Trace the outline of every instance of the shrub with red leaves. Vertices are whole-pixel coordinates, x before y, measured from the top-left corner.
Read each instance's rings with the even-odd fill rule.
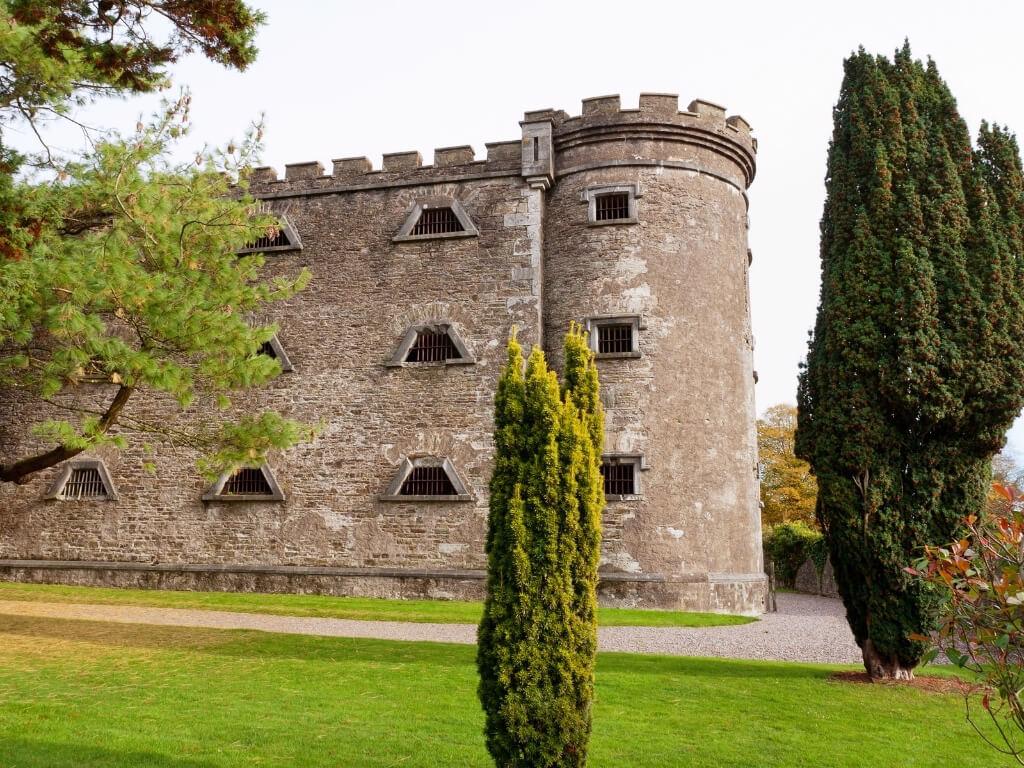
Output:
[[[966,695],[968,721],[993,747],[1024,765],[1024,559],[1024,495],[1009,486],[994,484],[993,491],[1006,501],[1003,514],[972,515],[964,520],[964,537],[943,547],[927,546],[924,557],[905,570],[932,585],[948,598],[936,632],[931,638],[914,637],[919,640],[931,640],[935,645],[925,659],[944,653],[955,666],[973,673],[980,684],[970,687]],[[972,715],[978,704],[988,716],[990,727],[981,728]]]

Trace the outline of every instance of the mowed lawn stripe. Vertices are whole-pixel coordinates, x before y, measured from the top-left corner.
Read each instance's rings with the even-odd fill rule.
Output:
[[[31,584],[0,582],[0,600],[60,602],[80,604],[123,605],[257,613],[291,616],[401,622],[478,624],[483,610],[481,602],[446,600],[401,600],[313,595],[170,591]],[[756,620],[749,617],[710,613],[612,608],[600,608],[598,619],[602,626],[708,627],[744,624]]]
[[[0,765],[22,768],[104,767],[209,768],[244,766],[403,766],[411,768],[491,765],[484,749],[473,648],[464,646],[334,638],[0,616]],[[898,688],[841,683],[828,679],[836,667],[613,654],[599,654],[591,766],[700,767],[931,768],[939,755],[956,754],[958,766],[1000,766],[998,758],[970,732],[959,697]]]

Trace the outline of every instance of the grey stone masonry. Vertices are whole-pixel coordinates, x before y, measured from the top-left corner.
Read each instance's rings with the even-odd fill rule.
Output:
[[[756,145],[748,123],[709,101],[695,100],[683,111],[672,94],[642,94],[637,108],[622,108],[617,95],[586,99],[579,117],[548,109],[525,113],[519,140],[487,144],[483,160],[468,145],[436,149],[431,166],[416,152],[387,153],[379,170],[362,157],[288,164],[282,178],[270,167],[254,173],[253,193],[284,219],[301,249],[282,247],[267,254],[267,274],[289,274],[304,266],[314,274],[308,289],[272,310],[280,329],[275,341],[293,369],[237,402],[237,411],[270,408],[323,427],[314,441],[268,457],[275,490],[271,495],[209,493],[190,450],[167,446],[149,455],[141,438],[124,429],[128,449],[94,451],[117,487],[116,497],[67,500],[48,492],[64,470],[58,466],[22,486],[0,485],[0,574],[33,581],[399,596],[478,597],[482,594],[494,393],[512,327],[526,345],[539,344],[558,368],[563,334],[574,320],[591,327],[607,412],[605,452],[632,467],[633,485],[611,496],[605,510],[600,595],[605,604],[760,613],[765,593],[759,522],[751,327],[747,289],[747,188],[754,176]],[[4,392],[0,396],[0,447],[5,455],[21,455],[41,447],[24,426],[51,414]],[[208,417],[213,405],[198,402],[182,413],[160,396],[142,394],[129,407],[170,424]],[[101,401],[108,393],[92,390],[75,397]],[[599,349],[617,333],[617,349]]]

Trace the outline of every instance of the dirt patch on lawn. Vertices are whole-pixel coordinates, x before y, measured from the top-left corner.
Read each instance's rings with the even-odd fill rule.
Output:
[[[873,680],[866,672],[850,671],[832,673],[830,679],[843,683],[862,684],[912,688],[932,693],[964,695],[978,688],[977,685],[968,683],[958,678],[934,677],[915,676],[914,680]]]

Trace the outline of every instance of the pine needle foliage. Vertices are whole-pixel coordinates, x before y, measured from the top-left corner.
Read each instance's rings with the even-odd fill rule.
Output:
[[[929,590],[902,571],[927,545],[950,541],[964,517],[983,509],[992,460],[1024,402],[1024,237],[1024,187],[1017,141],[1005,128],[983,124],[976,148],[935,63],[915,61],[907,44],[891,60],[858,51],[847,59],[828,158],[827,197],[821,224],[822,287],[817,320],[800,380],[797,453],[811,464],[819,485],[816,515],[827,540],[839,589],[868,670],[874,677],[908,677],[925,649],[909,635],[927,633],[934,610]]]
[[[585,766],[590,733],[596,647],[596,590],[600,543],[600,523],[604,500],[600,463],[604,427],[596,367],[584,333],[575,325],[566,337],[564,382],[561,388],[539,349],[534,347],[524,368],[521,347],[513,335],[495,399],[495,465],[490,487],[490,511],[486,545],[488,560],[487,594],[478,640],[479,695],[486,715],[485,742],[497,766],[513,768],[576,768]]]
[[[267,450],[284,448],[311,435],[311,429],[275,413],[226,412],[238,392],[264,384],[280,372],[279,363],[256,353],[277,329],[253,318],[263,316],[268,304],[291,297],[308,282],[308,272],[266,279],[261,255],[236,257],[238,249],[275,229],[277,222],[247,194],[247,175],[258,155],[262,131],[259,125],[223,150],[200,151],[193,161],[175,161],[175,147],[188,134],[190,99],[186,91],[126,136],[75,122],[73,109],[101,96],[151,92],[168,86],[167,67],[193,49],[226,66],[244,70],[255,58],[254,38],[265,16],[239,0],[107,2],[103,0],[8,0],[0,5],[0,47],[5,69],[0,81],[0,397],[10,397],[24,427],[38,438],[23,455],[0,455],[0,482],[26,483],[38,472],[99,444],[123,445],[119,425],[158,442],[191,447],[203,456],[199,464],[208,476],[241,464],[258,464]],[[71,120],[87,134],[91,149],[65,157],[45,144],[45,123],[50,120]],[[145,415],[153,410],[135,406],[140,396],[186,407],[196,401],[212,416],[186,425]],[[41,150],[28,155],[13,151],[6,140],[12,130],[37,137]]]

